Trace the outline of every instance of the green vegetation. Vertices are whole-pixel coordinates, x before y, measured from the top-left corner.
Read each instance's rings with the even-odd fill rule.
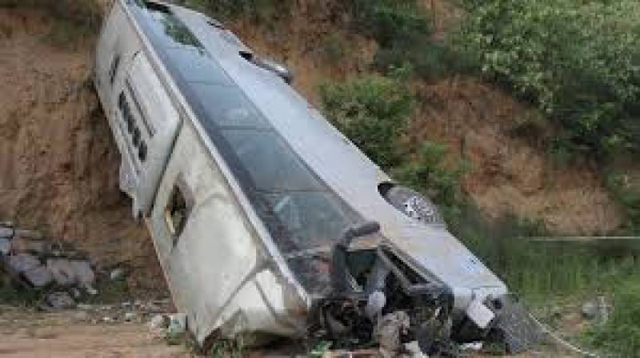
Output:
[[[633,358],[640,357],[640,327],[638,323],[640,319],[640,281],[630,279],[620,284],[614,291],[614,310],[612,316],[609,321],[602,325],[597,325],[591,328],[587,335],[588,340],[595,346],[604,350],[615,356]]]
[[[343,83],[327,83],[320,87],[320,91],[326,113],[340,130],[376,163],[385,168],[389,168],[396,165],[401,159],[402,154],[399,145],[400,135],[404,130],[410,115],[412,99],[408,88],[402,85],[398,79],[373,75],[369,75]]]
[[[465,0],[468,14],[465,20],[462,41],[469,54],[473,53],[482,66],[483,73],[490,79],[510,88],[524,100],[535,103],[551,119],[564,127],[564,134],[557,139],[555,145],[603,159],[620,152],[640,150],[640,127],[638,119],[640,114],[640,3],[634,0],[599,1],[569,0],[543,0],[539,1],[495,0],[491,1]]]
[[[453,73],[468,72],[472,71],[473,66],[466,61],[466,57],[460,55],[456,49],[445,41],[435,40],[432,36],[429,13],[417,0],[356,0],[344,4],[346,12],[353,18],[354,30],[360,33],[375,39],[379,46],[373,65],[377,69],[383,72],[409,64],[419,77],[427,79],[436,79]]]

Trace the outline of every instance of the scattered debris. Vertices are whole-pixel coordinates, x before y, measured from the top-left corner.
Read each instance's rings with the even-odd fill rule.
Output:
[[[181,335],[185,333],[187,328],[187,315],[184,313],[176,313],[169,316],[170,321],[169,326],[167,330],[168,335],[173,337]]]
[[[401,340],[401,336],[407,334],[410,327],[410,319],[407,313],[403,311],[398,311],[388,314],[379,319],[374,330],[374,334],[375,340],[379,343],[381,352],[384,357],[393,357],[399,352],[403,346]]]
[[[75,308],[76,304],[75,300],[66,292],[56,292],[47,295],[45,299],[47,303],[50,307],[62,309]]]

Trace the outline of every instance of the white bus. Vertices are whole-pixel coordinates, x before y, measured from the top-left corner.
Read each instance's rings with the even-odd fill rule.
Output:
[[[337,345],[352,346],[373,340],[373,327],[382,323],[380,317],[407,312],[411,324],[401,340],[418,340],[424,351],[440,350],[433,327],[454,327],[446,337],[459,342],[503,335],[510,328],[502,314],[511,306],[506,286],[449,232],[434,205],[426,198],[395,183],[290,86],[291,74],[283,67],[260,58],[218,22],[202,14],[171,4],[137,0],[117,0],[104,22],[96,52],[94,82],[122,158],[120,173],[120,188],[132,198],[134,217],[144,220],[149,229],[176,306],[188,315],[188,328],[201,344],[210,337],[263,336],[316,337],[335,341]]]

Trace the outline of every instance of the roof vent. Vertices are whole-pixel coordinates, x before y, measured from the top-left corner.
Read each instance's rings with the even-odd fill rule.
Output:
[[[252,52],[244,51],[240,51],[239,53],[241,57],[257,66],[272,72],[283,79],[287,84],[291,84],[294,77],[292,71],[285,66],[276,62],[256,56]]]

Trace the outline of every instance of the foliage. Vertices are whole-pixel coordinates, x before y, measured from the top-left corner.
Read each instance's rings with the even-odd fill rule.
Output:
[[[467,71],[470,67],[465,58],[445,42],[434,40],[431,35],[429,15],[425,8],[416,0],[357,0],[345,3],[346,10],[354,18],[355,30],[367,36],[374,38],[379,46],[373,64],[375,68],[384,72],[395,67],[399,67],[409,64],[418,76],[428,79],[435,79],[452,73],[456,71]]]
[[[464,26],[462,42],[467,51],[476,55],[486,75],[510,87],[524,99],[533,101],[546,113],[565,127],[567,140],[561,142],[570,145],[572,150],[581,150],[595,154],[602,158],[620,151],[640,149],[640,126],[638,122],[640,93],[640,3],[634,0],[603,1],[565,0],[541,0],[537,1],[497,0],[488,1],[465,0],[469,15]]]
[[[213,358],[240,358],[245,356],[242,340],[224,340],[220,339],[213,342],[213,343],[207,353],[206,356]]]
[[[468,163],[464,162],[460,163],[454,168],[450,168],[446,165],[445,160],[447,153],[447,147],[437,143],[427,141],[422,143],[416,158],[403,162],[395,171],[395,175],[400,182],[423,192],[441,207],[446,218],[450,220],[455,220],[460,214],[460,206],[464,201],[463,195],[461,191],[460,181],[462,177],[468,170]]]
[[[614,293],[614,308],[613,313],[609,321],[602,325],[592,327],[588,333],[588,337],[592,344],[607,351],[610,354],[621,357],[640,357],[640,299],[640,281],[629,279],[618,286]]]
[[[375,162],[383,168],[389,168],[397,164],[400,159],[399,138],[406,125],[411,111],[412,99],[410,92],[398,79],[373,75],[368,75],[342,83],[328,83],[320,86],[320,92],[324,106],[325,112],[338,129]]]
[[[429,33],[429,25],[425,11],[419,6],[416,0],[357,0],[345,3],[355,20],[356,26],[359,31],[374,38],[382,48],[388,48],[393,46],[400,41],[406,41],[413,37],[420,36]]]

